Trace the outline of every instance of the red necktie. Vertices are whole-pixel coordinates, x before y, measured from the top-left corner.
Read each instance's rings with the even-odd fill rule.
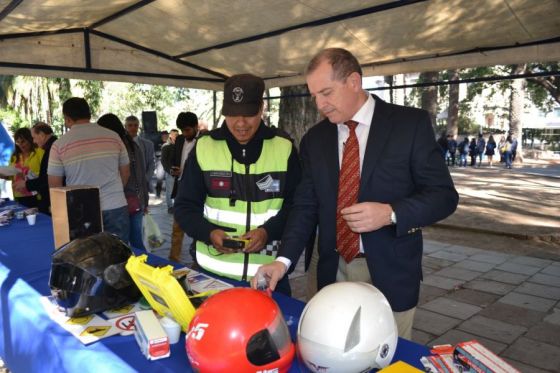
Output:
[[[360,180],[360,169],[359,146],[357,137],[355,131],[358,123],[354,121],[350,121],[343,123],[349,127],[349,136],[344,146],[341,168],[340,167],[337,206],[336,246],[339,253],[347,263],[351,262],[359,252],[359,234],[352,231],[340,213],[342,209],[357,203]]]

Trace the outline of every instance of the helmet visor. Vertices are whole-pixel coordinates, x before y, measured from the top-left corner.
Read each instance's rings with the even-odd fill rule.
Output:
[[[67,263],[53,263],[51,269],[49,284],[51,288],[84,295],[91,296],[102,294],[104,289],[104,282],[103,278],[99,278],[80,268]]]
[[[248,360],[253,364],[259,366],[269,364],[279,359],[289,353],[291,344],[291,340],[289,330],[281,313],[278,314],[271,324],[266,328],[256,333],[252,336],[247,344],[247,349],[246,351]]]

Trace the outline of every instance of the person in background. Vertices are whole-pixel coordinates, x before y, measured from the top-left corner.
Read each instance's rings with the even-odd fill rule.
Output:
[[[459,162],[459,166],[464,167],[468,166],[467,165],[467,157],[469,149],[469,142],[468,137],[465,137],[463,141],[458,145],[459,156],[460,156]]]
[[[512,134],[510,135],[511,139],[511,163],[515,162],[517,153],[518,142],[516,136],[515,138]]]
[[[484,154],[486,146],[486,142],[484,138],[482,133],[478,134],[478,138],[476,146],[476,150],[478,158],[479,158],[478,162],[477,167],[480,168]]]
[[[16,175],[9,177],[1,177],[12,181],[12,186],[14,199],[23,206],[30,207],[38,207],[38,202],[41,197],[37,191],[28,189],[26,184],[28,180],[37,180],[40,174],[41,162],[44,155],[44,150],[36,145],[33,140],[31,132],[29,128],[20,128],[14,134],[15,148],[13,154],[10,159],[10,166],[14,167],[19,171]]]
[[[454,138],[452,134],[448,134],[447,136],[448,152],[447,165],[450,166],[455,166],[456,162],[457,141]]]
[[[497,147],[500,155],[500,163],[504,163],[505,161],[504,153],[503,151],[506,141],[506,140],[505,136],[502,135],[500,139]]]
[[[156,162],[156,171],[155,169],[156,177],[156,185],[155,189],[157,198],[161,198],[161,193],[165,177],[165,171],[161,162],[161,150],[163,145],[167,143],[169,136],[169,132],[165,130],[160,132],[160,142],[157,144],[155,152]]]
[[[175,129],[172,129],[169,134],[168,138],[165,144],[163,144],[161,151],[161,162],[165,175],[165,194],[167,210],[169,214],[173,213],[173,202],[172,195],[175,179],[175,178],[171,173],[172,162],[174,151],[174,146],[176,139],[179,134],[179,131]]]
[[[494,139],[492,134],[491,136],[490,134],[488,141],[486,145],[486,149],[485,154],[487,156],[489,164],[489,167],[492,168],[493,159],[494,153],[495,155],[496,143]]]
[[[150,192],[153,192],[153,188],[151,184],[151,179],[154,173],[155,167],[155,154],[154,145],[151,141],[139,136],[138,134],[139,128],[139,120],[136,116],[132,115],[125,118],[125,127],[127,132],[130,136],[137,144],[140,148],[142,152],[145,162],[145,172],[147,183],[147,187]]]
[[[468,147],[469,151],[468,153],[471,159],[470,165],[471,167],[475,167],[476,166],[476,162],[477,152],[478,152],[476,139],[473,137],[470,142]]]
[[[198,118],[196,114],[191,112],[180,112],[176,120],[176,125],[181,130],[181,134],[176,137],[173,149],[171,160],[170,174],[174,177],[174,182],[171,197],[175,199],[178,191],[179,184],[185,176],[184,169],[187,160],[191,152],[195,145],[198,132]],[[176,215],[174,215],[172,230],[171,245],[169,259],[180,263],[180,259],[185,231],[179,223]],[[195,252],[191,249],[191,255],[196,263],[196,257]]]
[[[48,182],[48,176],[47,171],[50,152],[53,143],[58,139],[54,136],[52,128],[47,124],[43,122],[38,122],[31,128],[31,133],[35,144],[44,150],[44,155],[41,161],[40,168],[39,177],[34,179],[29,179],[25,182],[25,186],[28,190],[38,192],[41,198],[38,201],[38,207],[40,212],[50,215],[50,196]]]
[[[445,131],[443,131],[437,141],[437,142],[440,147],[443,158],[445,159],[447,158],[448,148],[448,142]]]
[[[64,178],[66,178],[66,185],[89,185],[99,187],[99,192],[104,231],[115,234],[125,242],[129,240],[129,218],[128,209],[123,187],[127,184],[130,174],[128,154],[125,145],[117,134],[112,131],[90,122],[91,116],[89,105],[85,99],[77,97],[72,97],[64,102],[62,108],[65,124],[70,130],[53,143],[48,164],[48,176],[50,188],[63,186]]]
[[[513,158],[512,153],[513,144],[513,140],[511,135],[508,135],[502,148],[501,149],[504,155],[505,167],[505,168],[510,169],[512,168],[512,162]]]
[[[129,234],[128,241],[134,247],[140,249],[145,250],[142,238],[142,229],[143,217],[147,210],[149,198],[146,179],[144,159],[142,152],[137,144],[136,144],[125,130],[122,123],[118,117],[111,112],[100,117],[97,122],[100,126],[108,129],[118,134],[125,146],[127,151],[130,163],[130,176],[124,187],[124,193],[127,200],[129,219]]]
[[[317,283],[319,289],[336,282],[357,281],[371,283],[384,294],[392,308],[400,336],[410,339],[415,310],[418,303],[422,273],[422,227],[432,224],[452,214],[457,207],[458,195],[434,135],[429,113],[423,110],[390,104],[364,90],[362,86],[362,72],[359,62],[349,51],[339,48],[329,48],[318,53],[307,66],[306,78],[309,91],[325,119],[309,129],[301,141],[300,152],[303,163],[303,178],[297,188],[276,261],[259,267],[255,278],[264,277],[272,289],[295,265],[307,241],[318,225],[318,252]],[[254,279],[251,286],[257,287]]]
[[[291,140],[285,137],[275,128],[266,126],[262,118],[264,101],[263,96],[265,84],[262,78],[249,74],[232,75],[225,83],[222,113],[226,118],[222,126],[200,137],[187,161],[175,203],[175,218],[188,235],[196,239],[196,259],[199,266],[206,270],[219,275],[247,282],[255,275],[258,265],[274,261],[277,247],[301,173],[297,151]],[[276,289],[288,295],[292,294],[286,277]],[[242,248],[231,247],[227,242],[236,236],[245,241]]]

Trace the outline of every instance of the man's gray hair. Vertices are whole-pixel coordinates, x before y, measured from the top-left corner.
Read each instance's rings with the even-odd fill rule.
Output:
[[[356,72],[362,77],[362,69],[356,57],[346,50],[341,48],[328,48],[321,51],[313,57],[307,66],[305,73],[306,76],[316,70],[323,61],[327,61],[332,66],[333,72],[333,80],[345,80],[351,73]]]

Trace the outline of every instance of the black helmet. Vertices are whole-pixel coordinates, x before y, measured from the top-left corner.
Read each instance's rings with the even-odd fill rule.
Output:
[[[49,282],[52,294],[60,307],[64,308],[68,316],[73,317],[83,316],[113,308],[118,308],[136,301],[140,298],[140,292],[125,269],[125,265],[129,257],[133,254],[130,248],[116,236],[106,232],[102,232],[88,237],[74,240],[54,252],[52,256],[52,264]]]

